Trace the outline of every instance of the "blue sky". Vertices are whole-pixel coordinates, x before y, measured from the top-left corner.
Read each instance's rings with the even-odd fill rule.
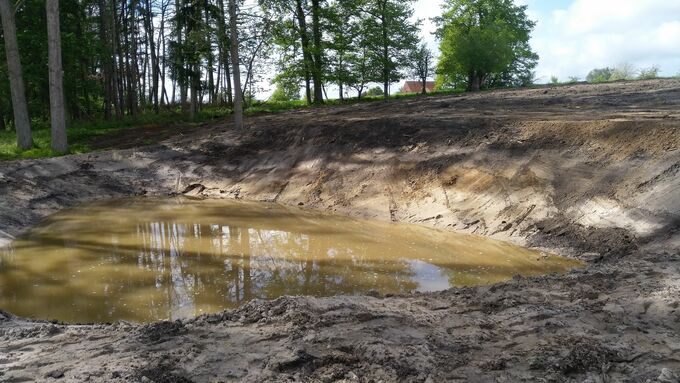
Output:
[[[536,69],[538,82],[547,82],[552,74],[565,81],[570,75],[583,79],[592,67],[615,66],[626,63],[638,68],[659,66],[663,75],[675,75],[680,73],[680,0],[514,0],[518,4],[528,5],[528,16],[537,22],[531,41],[532,48],[540,55],[539,65]],[[440,14],[443,0],[418,0],[415,4],[415,17],[424,19],[422,37],[435,50],[438,45],[431,33],[435,29],[429,19]]]

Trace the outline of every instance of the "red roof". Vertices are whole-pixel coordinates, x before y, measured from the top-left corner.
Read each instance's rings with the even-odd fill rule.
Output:
[[[406,81],[401,90],[402,93],[422,93],[422,81]],[[426,81],[426,88],[427,92],[432,92],[435,88],[435,81]]]

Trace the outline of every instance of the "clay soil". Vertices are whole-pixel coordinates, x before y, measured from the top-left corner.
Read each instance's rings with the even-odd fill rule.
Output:
[[[309,109],[250,118],[245,131],[235,131],[227,121],[172,132],[159,128],[165,138],[155,146],[138,147],[135,137],[153,138],[153,132],[130,130],[101,138],[96,144],[104,150],[84,155],[0,163],[0,242],[6,243],[51,213],[87,201],[121,196],[186,194],[206,198],[236,198],[276,202],[348,215],[412,223],[489,236],[582,259],[587,265],[566,275],[523,278],[492,286],[401,296],[285,297],[272,301],[254,301],[238,309],[187,320],[140,325],[131,323],[69,325],[27,319],[0,312],[0,381],[124,382],[394,382],[535,382],[678,382],[680,355],[680,79],[499,91]]]

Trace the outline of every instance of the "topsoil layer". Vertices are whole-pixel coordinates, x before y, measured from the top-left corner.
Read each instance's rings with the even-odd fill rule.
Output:
[[[680,80],[655,81],[488,92],[302,110],[248,119],[245,132],[234,131],[227,122],[183,129],[155,146],[136,147],[140,137],[149,138],[149,130],[133,130],[100,138],[98,145],[118,148],[85,155],[0,163],[0,243],[5,243],[52,212],[90,200],[122,196],[186,194],[197,196],[272,201],[350,215],[413,223],[490,236],[528,246],[544,248],[588,262],[586,267],[563,276],[520,278],[498,285],[407,296],[285,297],[272,301],[254,301],[239,309],[182,321],[137,325],[132,323],[69,325],[27,320],[0,312],[0,381],[181,382],[251,381],[388,382],[500,381],[678,382],[680,368]]]

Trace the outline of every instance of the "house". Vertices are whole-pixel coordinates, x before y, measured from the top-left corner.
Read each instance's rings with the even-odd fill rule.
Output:
[[[422,89],[423,83],[420,81],[406,81],[401,90],[401,93],[422,93]],[[428,93],[434,91],[435,87],[435,81],[426,81],[426,90]]]

